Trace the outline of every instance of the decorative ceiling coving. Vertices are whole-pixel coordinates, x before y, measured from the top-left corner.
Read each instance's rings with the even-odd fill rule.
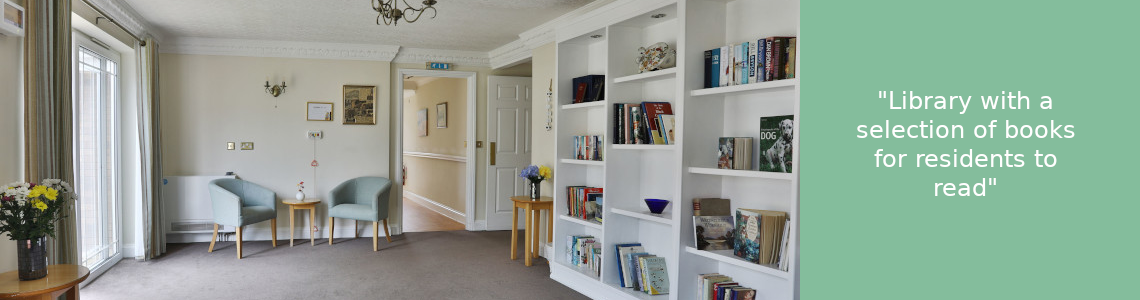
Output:
[[[376,14],[368,0],[245,0],[241,1],[223,0],[124,0],[153,26],[169,37],[180,38],[194,37],[205,38],[390,45],[417,48],[481,51],[485,52],[518,39],[520,33],[584,5],[593,0],[442,0],[435,5],[439,14],[433,19],[397,26],[376,26]]]

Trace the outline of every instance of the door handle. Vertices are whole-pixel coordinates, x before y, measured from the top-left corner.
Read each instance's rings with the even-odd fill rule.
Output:
[[[489,147],[490,154],[489,165],[493,165],[492,166],[496,164],[496,154],[497,156],[496,149],[496,142],[490,142]]]

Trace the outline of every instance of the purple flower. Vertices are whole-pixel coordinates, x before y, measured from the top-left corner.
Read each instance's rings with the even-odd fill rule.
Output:
[[[519,177],[531,179],[532,178],[539,177],[539,168],[535,165],[530,165],[522,170],[519,175]]]

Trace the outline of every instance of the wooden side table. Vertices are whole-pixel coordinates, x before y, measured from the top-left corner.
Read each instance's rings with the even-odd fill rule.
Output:
[[[315,221],[316,204],[320,203],[321,199],[307,199],[302,201],[294,200],[283,200],[282,202],[290,207],[290,247],[294,245],[293,241],[294,237],[294,223],[295,211],[307,209],[309,210],[309,220],[311,227],[309,228],[311,245],[315,246],[315,234],[318,230]]]
[[[550,197],[542,197],[537,201],[531,199],[530,196],[514,196],[510,198],[513,202],[512,215],[511,260],[517,259],[517,239],[518,231],[517,227],[518,215],[518,209],[524,209],[525,213],[525,226],[526,234],[524,246],[525,266],[532,266],[532,258],[537,258],[538,254],[539,226],[538,227],[542,209],[549,211],[547,221],[548,230],[547,233],[547,243],[551,241],[553,217],[553,199]]]
[[[0,274],[0,299],[56,299],[61,295],[66,294],[66,299],[73,300],[79,299],[79,289],[75,286],[88,277],[89,271],[86,267],[75,265],[48,265],[48,276],[40,279],[28,281],[19,281],[18,270]]]

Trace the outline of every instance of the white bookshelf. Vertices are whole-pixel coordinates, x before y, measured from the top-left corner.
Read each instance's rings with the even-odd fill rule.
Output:
[[[579,20],[556,29],[556,145],[558,158],[554,179],[555,213],[552,278],[594,299],[693,299],[697,297],[696,282],[698,274],[716,272],[731,276],[735,280],[758,291],[757,299],[798,299],[799,172],[799,79],[789,79],[725,87],[704,88],[704,50],[771,36],[799,36],[799,0],[618,0]],[[772,265],[760,265],[737,258],[729,251],[704,251],[693,248],[692,199],[708,197],[731,198],[733,207],[787,211],[791,219],[787,272]],[[717,169],[715,148],[718,136],[758,136],[761,116],[796,115],[793,173]],[[676,141],[670,145],[613,144],[613,103],[670,102],[676,119]],[[615,244],[640,242],[647,252],[666,259],[670,281],[670,294],[653,296],[620,287]],[[603,244],[601,276],[592,276],[566,263],[566,237],[572,235],[591,235]],[[567,216],[567,188],[571,186],[603,187],[603,224]],[[677,67],[638,74],[636,49],[664,41],[677,50]],[[604,101],[572,104],[571,79],[587,75],[606,75]],[[580,135],[604,135],[604,161],[571,160],[573,137]],[[651,214],[643,202],[647,197],[672,201],[663,214]]]

